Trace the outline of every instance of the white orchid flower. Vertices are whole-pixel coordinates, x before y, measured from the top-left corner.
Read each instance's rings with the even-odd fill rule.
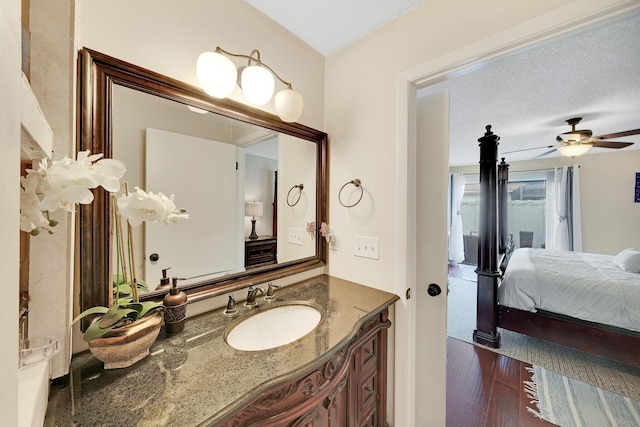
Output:
[[[20,210],[20,230],[27,232],[31,232],[40,227],[47,227],[50,223],[39,208],[40,200],[36,192],[39,180],[36,174],[26,177],[21,177]]]
[[[186,219],[189,217],[184,210],[177,209],[174,203],[174,195],[168,197],[162,193],[155,194],[151,192],[146,192],[135,186],[135,191],[123,196],[120,196],[117,200],[119,214],[128,221],[131,226],[138,226],[143,222],[149,222],[151,223],[160,221],[166,223],[174,223],[181,219]]]
[[[68,157],[50,162],[45,158],[36,170],[28,169],[27,176],[22,179],[23,194],[21,194],[21,230],[32,231],[40,227],[53,226],[48,220],[48,212],[60,209],[73,212],[76,204],[90,204],[94,199],[91,189],[101,186],[109,192],[117,192],[120,188],[120,180],[126,171],[124,163],[114,159],[101,159],[103,154],[92,155],[87,151],[78,152],[75,160]]]

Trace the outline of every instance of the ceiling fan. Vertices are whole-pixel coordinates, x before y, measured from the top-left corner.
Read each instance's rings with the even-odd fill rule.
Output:
[[[506,154],[523,151],[546,148],[551,148],[553,149],[533,157],[537,158],[545,156],[557,151],[566,156],[571,157],[575,157],[584,154],[593,147],[617,149],[623,148],[634,144],[633,142],[629,142],[609,141],[609,140],[627,136],[640,134],[640,129],[636,129],[632,130],[596,136],[592,136],[592,131],[587,129],[580,130],[575,128],[583,118],[577,117],[566,120],[566,123],[571,126],[571,131],[560,134],[555,138],[558,144],[512,151],[503,153]]]

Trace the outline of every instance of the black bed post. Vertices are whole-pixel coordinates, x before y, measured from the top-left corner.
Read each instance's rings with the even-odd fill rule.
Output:
[[[477,328],[473,333],[474,342],[494,348],[500,347],[500,336],[497,331],[498,311],[497,307],[498,261],[497,174],[497,150],[499,137],[491,132],[491,125],[487,125],[485,135],[478,139],[480,147],[480,157],[479,196],[480,206],[479,219],[477,285]]]
[[[508,234],[508,217],[507,213],[508,199],[508,185],[509,165],[505,162],[505,158],[501,158],[501,162],[498,166],[498,212],[499,246],[499,254],[506,254],[510,241]]]

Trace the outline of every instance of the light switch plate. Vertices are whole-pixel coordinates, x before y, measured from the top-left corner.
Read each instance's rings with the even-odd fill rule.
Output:
[[[288,236],[288,241],[290,244],[299,245],[303,245],[303,242],[304,230],[303,230],[299,228],[290,227],[289,229]]]
[[[376,237],[354,236],[353,241],[353,255],[356,256],[373,259],[379,259],[379,239]]]

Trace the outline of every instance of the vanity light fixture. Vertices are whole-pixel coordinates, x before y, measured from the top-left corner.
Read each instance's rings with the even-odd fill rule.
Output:
[[[293,89],[291,83],[284,80],[271,68],[262,62],[259,50],[253,50],[250,55],[235,54],[216,47],[215,52],[208,51],[203,53],[198,57],[196,69],[198,81],[207,94],[219,98],[224,98],[230,95],[236,85],[238,72],[232,61],[224,55],[248,59],[248,66],[244,67],[241,73],[240,84],[242,90],[247,99],[254,105],[264,105],[272,98],[275,86],[275,77],[287,87],[275,95],[275,107],[277,115],[285,122],[296,122],[302,114],[304,106],[304,101],[302,95]]]
[[[245,216],[252,217],[251,221],[252,225],[252,230],[250,236],[249,234],[249,239],[254,240],[258,239],[258,235],[255,228],[256,221],[256,217],[260,217],[263,216],[263,202],[245,202]]]

